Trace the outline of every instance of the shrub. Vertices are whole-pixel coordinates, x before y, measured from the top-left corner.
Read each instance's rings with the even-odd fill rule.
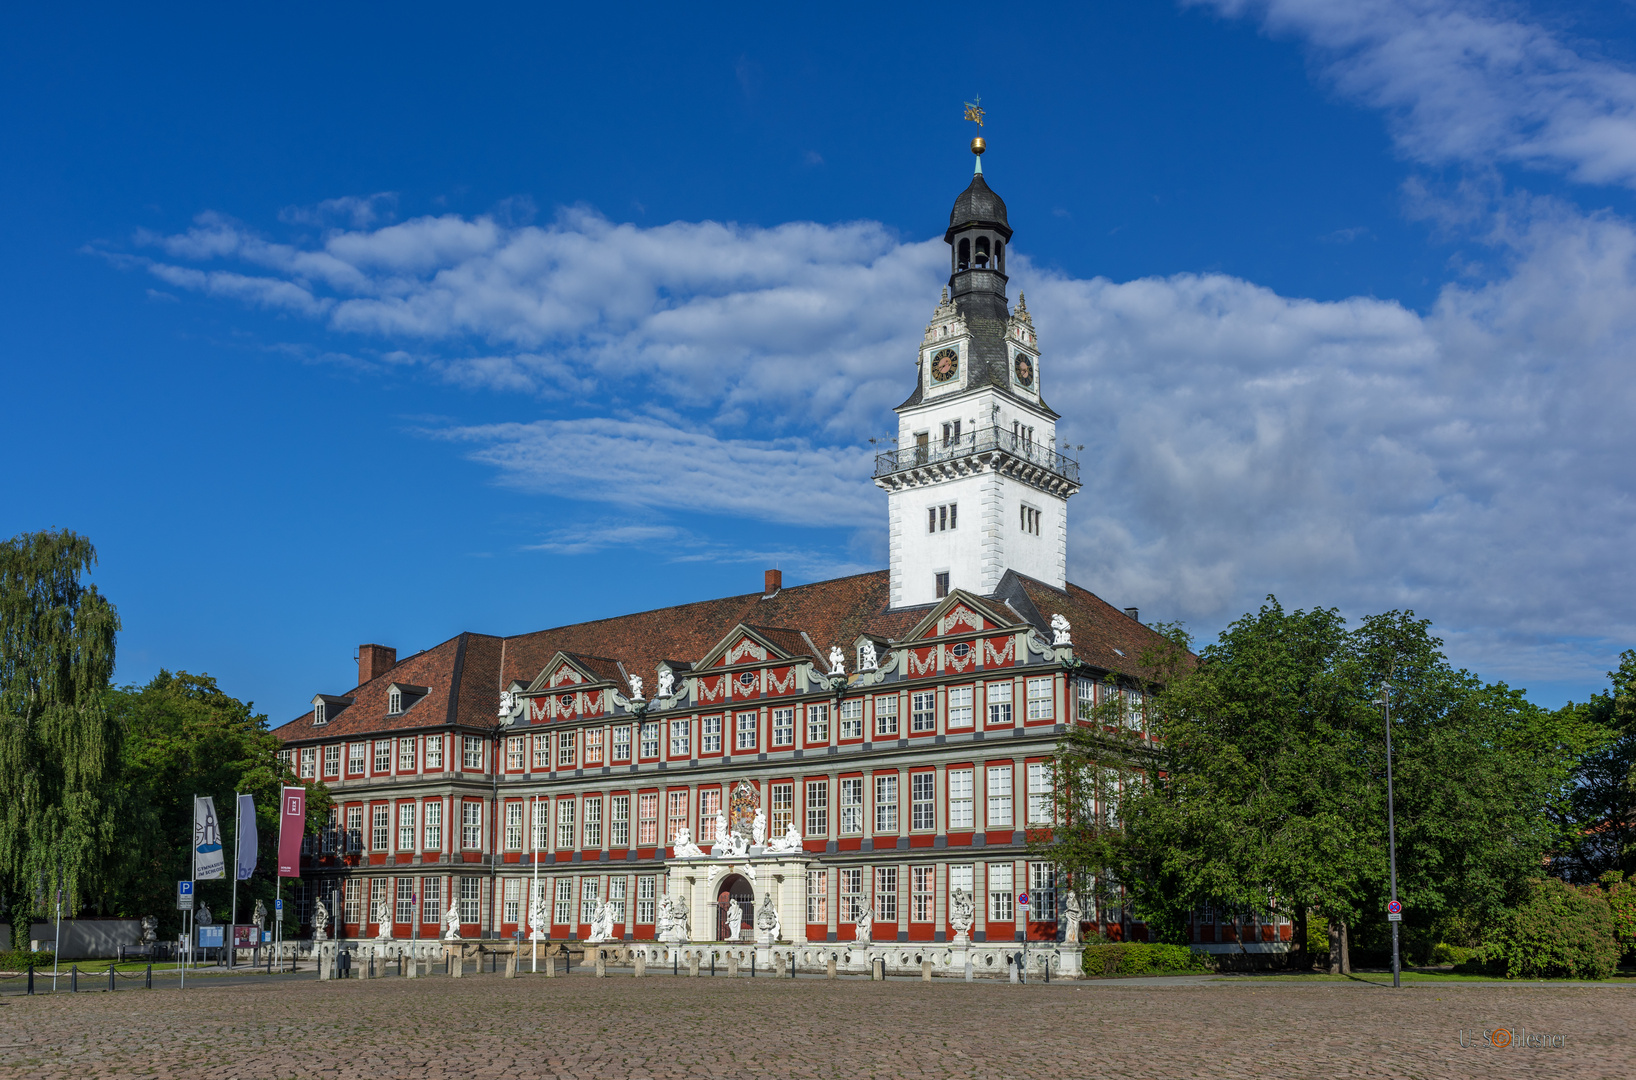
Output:
[[[1452,964],[1456,965],[1465,964],[1472,961],[1482,962],[1482,952],[1481,948],[1463,947],[1440,942],[1432,947],[1430,963],[1435,964]]]
[[[26,970],[27,965],[32,962],[36,970],[49,969],[53,964],[53,954],[48,951],[33,952],[26,950],[16,950],[9,952],[0,952],[0,971],[17,972]]]
[[[1209,954],[1196,952],[1183,945],[1131,943],[1090,944],[1085,949],[1083,968],[1086,975],[1092,977],[1110,977],[1143,974],[1182,973],[1209,971],[1215,967]]]
[[[1508,978],[1559,978],[1604,979],[1613,974],[1622,949],[1615,936],[1615,916],[1603,891],[1595,885],[1576,888],[1556,878],[1530,879],[1528,894],[1515,910],[1508,912],[1485,950],[1488,960]]]

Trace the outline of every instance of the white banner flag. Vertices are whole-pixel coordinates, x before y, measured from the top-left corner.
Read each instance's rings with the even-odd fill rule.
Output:
[[[236,872],[238,880],[247,880],[252,876],[257,866],[258,840],[254,802],[252,795],[238,795],[237,803],[236,852]]]
[[[194,871],[193,876],[195,880],[221,879],[225,877],[225,864],[220,830],[212,797],[195,797],[194,848]]]

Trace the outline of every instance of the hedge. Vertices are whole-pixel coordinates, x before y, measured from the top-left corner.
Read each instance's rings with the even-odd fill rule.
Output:
[[[1084,952],[1083,971],[1089,977],[1109,977],[1155,973],[1182,973],[1212,971],[1214,967],[1211,957],[1182,945],[1147,943],[1100,943],[1087,945]]]

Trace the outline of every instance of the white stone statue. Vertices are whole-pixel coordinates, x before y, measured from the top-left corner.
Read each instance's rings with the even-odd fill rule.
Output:
[[[661,940],[673,943],[685,943],[691,940],[690,914],[686,900],[679,896],[662,899],[661,904],[665,910],[660,924],[666,928],[660,934]]]
[[[613,921],[613,912],[611,904],[605,901],[600,901],[594,910],[590,925],[590,932],[586,940],[588,944],[597,944],[606,942],[611,937]]]
[[[669,895],[661,895],[658,901],[656,911],[656,936],[659,941],[670,941],[674,928],[674,921]]]
[[[739,941],[743,920],[743,911],[741,906],[735,898],[730,898],[726,914],[727,934],[725,940],[731,942]]]
[[[258,899],[254,906],[252,914],[252,922],[258,931],[263,930],[267,917],[267,909],[263,900]],[[146,919],[143,924],[146,925]]]
[[[460,941],[460,931],[461,919],[457,900],[451,899],[450,905],[444,916],[445,935],[444,939],[448,941]]]
[[[514,712],[516,700],[513,691],[502,691],[499,699],[498,716],[501,718],[508,718]]]
[[[630,690],[630,697],[632,701],[639,701],[643,700],[643,679],[639,676],[629,676]]]
[[[760,905],[756,913],[757,942],[762,945],[770,945],[781,938],[781,921],[771,891],[764,894]]]
[[[536,890],[532,898],[529,913],[530,941],[542,941],[546,939],[549,928],[547,912],[547,902],[543,890]]]
[[[798,853],[803,850],[803,839],[793,821],[788,825],[786,832],[782,838],[775,839],[767,848],[767,852],[781,854]]]
[[[974,898],[971,892],[962,888],[955,888],[950,895],[950,913],[949,920],[951,928],[955,931],[954,945],[964,947],[968,942],[968,933],[975,920],[975,907]]]
[[[330,919],[328,907],[324,901],[320,899],[315,902],[312,920],[313,933],[311,939],[317,943],[328,939],[327,931]]]
[[[860,648],[859,663],[859,670],[863,672],[872,672],[878,670],[878,658],[875,644],[872,640],[866,639]]]
[[[673,845],[675,858],[704,858],[704,851],[693,841],[689,827],[684,826],[679,829]]]
[[[857,914],[855,920],[855,941],[866,943],[872,939],[872,925],[873,921],[872,906],[865,904]]]
[[[1067,618],[1060,614],[1052,614],[1051,621],[1051,626],[1053,633],[1053,646],[1059,646],[1071,645],[1071,626]]]
[[[378,925],[377,938],[382,939],[389,939],[393,937],[393,918],[392,903],[383,895],[375,904],[375,921]]]
[[[1080,925],[1083,918],[1083,910],[1077,892],[1070,891],[1067,896],[1063,911],[1063,920],[1065,924],[1065,932],[1064,939],[1065,943],[1076,944],[1080,941]]]
[[[667,667],[659,667],[657,674],[657,698],[671,698],[674,694],[674,673]]]
[[[767,828],[767,820],[763,810],[757,808],[752,825],[752,842],[755,847],[765,847]]]
[[[196,910],[194,922],[198,926],[208,926],[213,925],[213,916],[207,904],[200,902]]]
[[[142,932],[140,941],[144,944],[151,945],[157,941],[158,919],[152,915],[142,917],[141,924]],[[265,907],[259,900],[257,906],[261,919],[265,919]],[[256,926],[260,929],[260,920]]]
[[[829,652],[830,676],[841,676],[845,674],[845,659],[843,650],[838,646],[833,646]]]

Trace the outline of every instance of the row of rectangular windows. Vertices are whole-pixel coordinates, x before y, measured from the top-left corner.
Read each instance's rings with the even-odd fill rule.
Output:
[[[638,848],[659,846],[661,792],[637,793],[633,823],[631,794],[546,797],[504,803],[503,850],[523,851],[528,830],[530,850],[551,851],[551,817],[555,815],[555,850],[601,849],[605,824],[609,848],[630,848],[633,824]],[[681,831],[697,820],[696,842],[714,844],[725,789],[711,786],[696,791],[697,819],[690,818],[696,795],[684,788],[663,792],[665,844],[674,845]],[[397,803],[395,851],[416,851],[417,833],[423,842],[420,850],[443,850],[443,802]],[[983,827],[987,831],[1015,829],[1013,764],[984,765]],[[977,821],[976,767],[947,770],[947,832],[976,831]],[[861,836],[866,832],[865,777],[841,777],[835,780],[835,836]],[[1026,763],[1026,825],[1047,827],[1055,822],[1054,785],[1050,762]],[[909,831],[924,832],[937,829],[936,772],[921,771],[909,773]],[[899,832],[900,778],[896,773],[873,775],[872,833],[894,835]],[[804,781],[803,832],[807,838],[829,838],[831,821],[831,778]],[[769,836],[781,836],[795,819],[795,781],[769,783]],[[343,843],[350,851],[363,849],[364,806],[345,806],[345,833],[338,838],[327,832],[320,844],[327,854]],[[460,845],[465,850],[484,850],[483,802],[462,801]],[[392,851],[392,803],[370,805],[369,851]],[[1106,772],[1095,815],[1110,825],[1117,824],[1117,801],[1122,781],[1115,769]],[[607,797],[609,813],[604,823],[603,800]]]
[[[599,728],[509,736],[504,750],[507,771],[545,771],[599,766],[607,762],[631,762],[633,734],[639,760],[658,760],[665,741],[669,759],[693,758],[694,718],[668,720]],[[424,753],[424,771],[443,771],[444,735],[346,743],[348,777],[365,776],[368,755],[373,751],[373,775],[393,772],[394,756],[398,774],[421,772],[417,758]],[[760,709],[698,718],[699,756],[722,754],[725,739],[730,737],[734,752],[757,751],[761,730]],[[806,744],[829,744],[832,718],[839,741],[858,741],[864,737],[864,700],[854,699],[836,705],[812,704],[803,708]],[[1009,680],[984,684],[985,725],[991,728],[1014,726],[1013,685]],[[972,728],[976,720],[975,686],[955,686],[947,689],[946,728],[951,731]],[[908,733],[925,734],[937,730],[937,690],[909,692]],[[1046,677],[1026,679],[1025,716],[1034,722],[1054,719],[1053,679]],[[876,738],[902,736],[897,693],[876,696],[872,731]],[[769,709],[768,731],[773,749],[794,747],[798,709],[792,706]],[[281,759],[304,780],[317,777],[319,747],[305,747],[296,761],[295,751],[280,751]],[[484,769],[484,738],[465,735],[460,742],[463,769]],[[1128,727],[1141,728],[1142,694],[1108,687],[1103,693],[1123,694]],[[1097,701],[1094,681],[1078,679],[1078,716],[1090,720]],[[340,778],[342,743],[323,746],[323,777]]]

